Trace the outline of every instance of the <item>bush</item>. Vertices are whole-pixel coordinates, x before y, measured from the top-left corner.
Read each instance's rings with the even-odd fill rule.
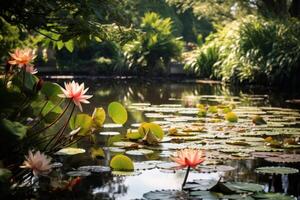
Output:
[[[124,45],[123,49],[128,62],[129,67],[133,72],[140,73],[154,73],[166,71],[166,66],[168,65],[172,58],[178,58],[181,54],[183,44],[180,39],[173,36],[171,27],[172,23],[170,18],[163,19],[156,13],[151,12],[146,14],[142,19],[141,27],[141,34],[134,40]]]
[[[296,83],[297,76],[299,75],[300,53],[300,22],[295,19],[291,19],[286,21],[271,20],[252,16],[250,16],[240,21],[234,21],[210,36],[205,43],[199,50],[194,60],[186,65],[186,69],[193,71],[198,75],[204,75],[218,78],[227,81],[238,83],[252,83],[269,84]],[[208,75],[207,72],[212,72]]]

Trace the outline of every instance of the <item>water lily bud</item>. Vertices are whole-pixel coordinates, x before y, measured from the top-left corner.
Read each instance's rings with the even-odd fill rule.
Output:
[[[40,78],[39,79],[39,80],[36,86],[36,90],[39,91],[40,91],[44,83],[44,80]]]

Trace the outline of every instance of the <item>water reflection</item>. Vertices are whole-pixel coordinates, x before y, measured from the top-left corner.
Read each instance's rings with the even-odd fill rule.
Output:
[[[95,107],[101,106],[105,108],[112,101],[118,101],[126,105],[139,102],[143,103],[148,102],[153,105],[166,104],[181,104],[187,107],[195,106],[198,102],[213,104],[217,104],[217,102],[209,102],[198,97],[201,95],[215,95],[227,102],[233,102],[240,96],[242,106],[268,106],[272,105],[279,106],[287,106],[284,101],[288,94],[282,93],[273,93],[268,89],[264,89],[260,88],[259,90],[230,88],[221,84],[170,83],[157,81],[152,82],[146,81],[139,81],[117,80],[112,81],[104,80],[91,81],[87,80],[81,80],[91,87],[89,91],[93,92],[94,96],[91,101],[91,104],[84,107],[85,112],[91,113]],[[86,179],[87,191],[96,199],[127,199],[142,198],[143,194],[151,190],[172,189],[180,189],[181,184],[184,176],[184,171],[179,171],[175,173],[163,173],[157,169],[143,171],[140,175],[124,177],[116,177],[109,176],[105,177],[93,176]],[[223,163],[237,168],[233,171],[225,173],[224,180],[259,182],[265,184],[265,191],[287,192],[291,194],[298,195],[300,185],[297,180],[298,175],[292,176],[258,176],[254,173],[254,169],[258,166],[265,164],[263,160],[258,159],[256,160],[235,160],[227,161]],[[109,159],[113,156],[106,150],[106,160],[91,162],[87,156],[80,156],[71,158],[63,163],[67,163],[66,168],[74,168],[84,165],[108,165]],[[130,112],[128,121],[126,126],[117,130],[124,134],[131,124],[145,121],[148,119],[140,112]],[[163,159],[168,161],[168,155],[162,157],[162,155],[157,153],[149,156],[132,157],[135,161]],[[214,173],[208,174],[191,173],[188,180],[198,179],[217,178],[220,174]],[[104,139],[103,136],[97,136],[98,145],[104,145],[104,141],[109,141],[111,138]],[[89,143],[82,141],[80,145],[85,148],[89,148]],[[105,131],[114,131],[113,128]],[[257,101],[253,101],[256,97]],[[111,122],[108,119],[107,123]]]

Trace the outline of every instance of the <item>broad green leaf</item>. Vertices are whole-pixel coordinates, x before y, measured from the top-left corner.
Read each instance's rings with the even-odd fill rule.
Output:
[[[138,130],[141,136],[144,137],[148,131],[152,131],[150,132],[160,140],[163,139],[164,135],[164,131],[162,129],[158,124],[152,123],[142,123],[139,128]]]
[[[58,50],[61,50],[64,46],[63,40],[62,42],[61,40],[56,43],[57,45]]]
[[[0,122],[0,132],[3,134],[7,133],[13,135],[17,136],[19,138],[17,139],[22,139],[26,136],[27,128],[22,124],[18,122],[13,122],[9,120],[5,119],[2,119]]]
[[[119,154],[119,155],[114,156],[111,160],[110,162],[110,166],[113,170],[122,171],[132,171],[134,170],[134,166],[132,160],[128,157],[124,155]]]
[[[63,93],[60,86],[56,83],[48,82],[44,82],[44,83],[41,89],[41,93],[44,94],[47,99],[50,100],[55,103],[59,101],[62,98],[58,97],[58,94],[62,94]]]
[[[225,119],[229,122],[237,122],[238,120],[238,116],[233,112],[229,112],[225,115]]]
[[[86,114],[77,114],[76,116],[72,116],[69,123],[71,129],[74,130],[80,127],[79,135],[84,135],[88,134],[93,124],[93,120],[92,117]]]
[[[127,120],[128,117],[126,109],[123,106],[123,105],[117,102],[113,102],[109,104],[108,109],[108,113],[109,115],[115,123],[120,124],[124,124]]]
[[[93,113],[92,116],[94,124],[96,128],[101,128],[105,120],[106,116],[105,112],[103,108],[95,108]]]
[[[72,39],[70,40],[66,42],[65,41],[65,46],[68,51],[72,53],[74,49],[74,43]]]

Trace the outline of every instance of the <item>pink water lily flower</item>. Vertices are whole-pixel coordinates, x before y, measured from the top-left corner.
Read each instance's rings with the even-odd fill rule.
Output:
[[[17,48],[13,53],[9,53],[11,57],[11,60],[8,61],[9,64],[14,65],[18,65],[18,67],[22,68],[23,66],[30,65],[30,64],[34,59],[36,57],[32,49],[27,48],[25,49],[21,49]]]
[[[177,151],[175,155],[171,156],[171,160],[172,160],[180,165],[180,168],[189,167],[195,168],[198,164],[200,164],[205,161],[205,155],[204,151],[197,149],[193,149],[188,148],[184,149]]]
[[[31,169],[35,177],[41,174],[46,174],[50,172],[51,172],[52,167],[51,162],[51,158],[47,156],[39,151],[38,151],[34,153],[31,151],[29,151],[28,156],[25,156],[25,161],[24,161],[22,166],[19,167],[24,168]]]
[[[66,83],[64,83],[65,87],[66,88],[61,88],[63,94],[59,94],[58,96],[64,98],[71,98],[74,103],[74,104],[78,106],[81,112],[82,112],[82,108],[81,103],[85,103],[86,104],[90,103],[90,102],[86,100],[89,99],[93,96],[91,95],[85,95],[89,88],[84,89],[84,83],[83,83],[79,85],[77,82],[73,81],[72,82]]]

